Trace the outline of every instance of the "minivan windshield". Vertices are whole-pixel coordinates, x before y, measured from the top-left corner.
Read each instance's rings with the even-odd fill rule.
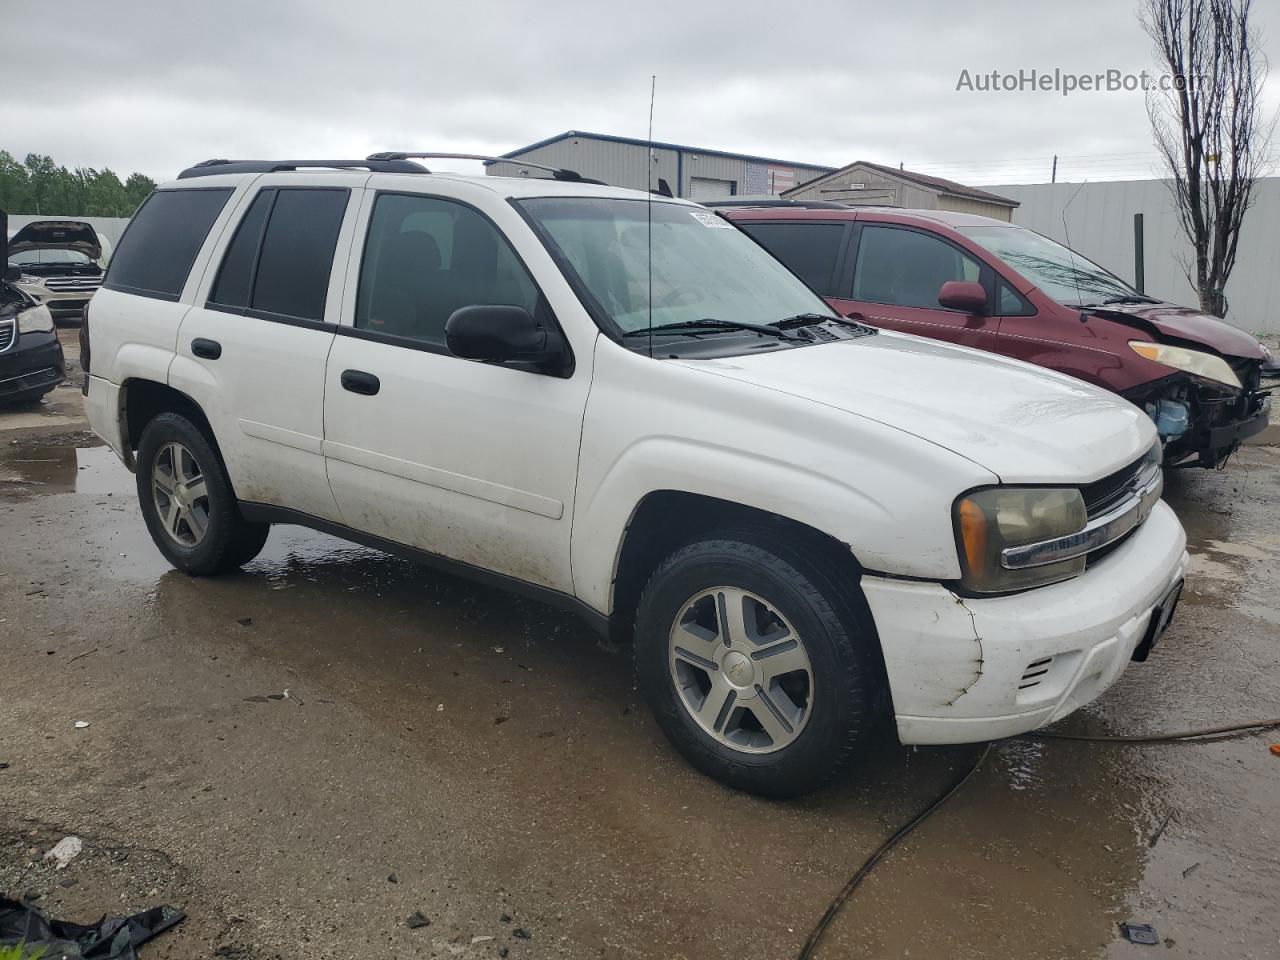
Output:
[[[976,227],[959,227],[959,231],[997,256],[1037,285],[1048,296],[1068,306],[1091,306],[1124,300],[1144,301],[1148,300],[1126,283],[1096,264],[1068,248],[1032,231],[1017,226],[980,226]]]
[[[594,304],[624,334],[646,329],[712,320],[727,324],[722,330],[709,325],[700,331],[710,334],[729,331],[728,323],[774,324],[800,314],[835,318],[827,305],[754,240],[713,213],[698,207],[639,199],[566,197],[545,197],[517,201],[572,271]],[[649,232],[650,210],[652,218],[652,243]]]

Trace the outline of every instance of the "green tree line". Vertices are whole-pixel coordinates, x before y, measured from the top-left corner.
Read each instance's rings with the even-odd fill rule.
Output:
[[[155,187],[155,182],[144,174],[132,173],[123,181],[109,168],[98,169],[82,167],[72,169],[56,165],[50,156],[31,153],[21,162],[8,152],[0,149],[0,209],[14,215],[108,217],[129,217]]]

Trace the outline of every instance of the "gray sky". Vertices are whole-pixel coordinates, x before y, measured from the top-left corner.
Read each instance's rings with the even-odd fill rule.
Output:
[[[403,0],[226,0],[195,5],[61,0],[56,28],[43,6],[0,0],[7,77],[0,147],[20,157],[31,151],[51,154],[59,163],[138,170],[164,180],[192,162],[213,157],[361,156],[383,148],[501,153],[568,129],[645,137],[650,74],[658,75],[654,139],[836,166],[858,159],[898,164],[974,183],[1046,181],[1050,156],[1063,156],[1060,179],[1107,179],[1144,174],[1154,159],[1143,100],[1139,92],[980,92],[955,89],[962,72],[1064,71],[1081,74],[1115,69],[1127,74],[1153,68],[1150,45],[1128,0],[987,0],[965,5],[914,0],[886,2],[657,2],[622,4],[489,0],[441,5]],[[1280,64],[1280,2],[1258,0],[1256,14],[1268,53]],[[1270,102],[1280,102],[1280,66],[1268,86]]]

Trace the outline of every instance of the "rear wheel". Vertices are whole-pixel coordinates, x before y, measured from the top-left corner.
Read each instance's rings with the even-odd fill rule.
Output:
[[[638,605],[635,654],[640,688],[667,736],[694,766],[728,785],[767,796],[782,797],[803,794],[835,777],[855,754],[875,719],[880,674],[873,655],[875,635],[868,612],[850,591],[831,581],[818,563],[784,544],[742,534],[692,543],[673,553],[653,574]]]
[[[221,463],[204,433],[191,421],[176,413],[164,413],[151,420],[143,431],[138,448],[137,490],[144,518],[156,546],[175,567],[193,575],[213,575],[236,569],[256,556],[266,540],[270,525],[246,522],[240,514],[233,491]]]

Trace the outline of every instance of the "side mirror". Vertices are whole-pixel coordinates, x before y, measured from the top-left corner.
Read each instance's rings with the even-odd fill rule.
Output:
[[[22,275],[19,267],[15,265],[5,265],[3,276],[4,281],[12,283],[17,282]]]
[[[540,325],[525,308],[507,305],[474,305],[458,309],[449,316],[445,328],[446,343],[451,352],[460,358],[492,362],[546,365],[568,359],[567,345],[559,332]]]
[[[949,281],[943,284],[938,295],[938,302],[942,307],[972,314],[981,314],[987,312],[988,302],[986,292],[981,283],[966,281]]]

